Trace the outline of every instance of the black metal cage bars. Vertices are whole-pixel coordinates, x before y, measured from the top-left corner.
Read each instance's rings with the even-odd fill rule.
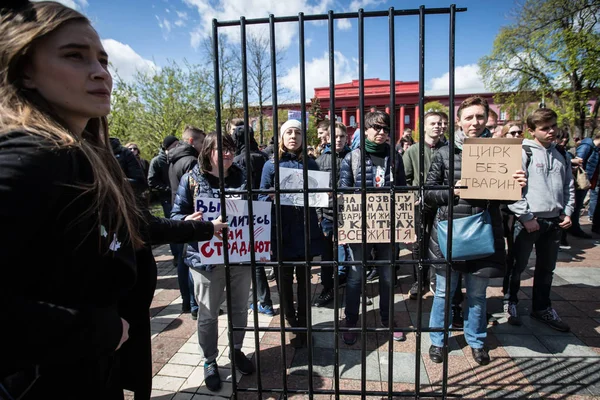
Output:
[[[364,101],[364,18],[388,17],[389,31],[390,117],[395,122],[395,21],[397,17],[417,16],[419,20],[419,131],[421,139],[424,133],[425,24],[427,15],[444,14],[449,16],[448,50],[449,54],[449,105],[452,113],[454,101],[455,39],[455,14],[467,10],[453,5],[447,8],[425,8],[366,12],[361,9],[355,13],[335,13],[331,11],[321,15],[304,15],[247,19],[241,17],[239,21],[213,21],[212,37],[215,86],[215,102],[218,151],[220,200],[223,205],[227,194],[244,194],[248,200],[249,215],[254,215],[252,201],[257,194],[272,193],[275,197],[275,228],[278,243],[282,243],[281,210],[280,195],[286,193],[302,193],[304,201],[304,227],[305,259],[301,261],[282,261],[281,254],[275,254],[277,262],[260,262],[256,260],[254,248],[251,246],[251,262],[234,265],[252,268],[252,289],[257,287],[255,268],[259,266],[273,266],[287,268],[305,268],[307,277],[306,294],[307,319],[306,327],[286,327],[283,312],[279,313],[280,327],[260,327],[256,311],[252,327],[235,327],[229,315],[227,322],[229,345],[233,352],[233,332],[243,330],[254,333],[256,373],[256,387],[239,388],[237,383],[235,361],[232,356],[231,377],[234,399],[242,392],[255,393],[256,398],[262,398],[263,393],[282,394],[283,399],[292,394],[307,394],[311,400],[314,395],[352,395],[364,398],[372,395],[404,397],[447,397],[448,363],[444,361],[441,391],[421,390],[421,341],[423,332],[444,331],[444,355],[448,350],[449,328],[422,328],[422,276],[417,274],[419,286],[416,327],[394,327],[394,285],[391,284],[389,300],[390,320],[387,328],[367,328],[366,267],[386,265],[392,270],[399,265],[417,265],[420,271],[424,265],[444,264],[448,274],[452,261],[451,249],[452,237],[452,207],[448,208],[449,215],[448,260],[432,260],[425,255],[423,218],[418,226],[419,260],[397,260],[398,251],[391,251],[391,260],[367,260],[367,195],[374,193],[390,193],[391,210],[395,210],[395,193],[415,191],[422,200],[426,189],[448,189],[451,198],[454,186],[425,186],[424,155],[424,140],[419,141],[420,186],[399,186],[395,184],[380,188],[366,187],[365,152],[365,134],[360,137],[362,182],[360,188],[339,188],[334,184],[331,189],[309,189],[307,163],[303,163],[303,189],[281,189],[279,183],[279,154],[274,151],[275,176],[274,189],[264,190],[252,189],[252,174],[247,174],[247,189],[243,191],[226,190],[224,185],[222,129],[219,64],[219,27],[240,26],[245,142],[250,144],[248,74],[246,51],[246,25],[269,24],[274,142],[275,149],[279,148],[278,122],[277,74],[275,23],[297,22],[299,41],[300,93],[303,138],[302,149],[303,159],[307,159],[306,121],[305,64],[304,30],[306,21],[326,20],[328,27],[330,110],[335,110],[335,94],[334,19],[350,18],[358,20],[358,48],[360,128],[364,127],[365,106]],[[362,315],[360,328],[339,327],[339,306],[341,302],[338,291],[334,290],[334,313],[333,328],[312,328],[310,271],[312,267],[330,265],[336,270],[339,265],[358,265],[362,267]],[[361,193],[362,223],[362,260],[340,261],[337,252],[338,205],[337,194]],[[313,261],[310,254],[309,193],[331,192],[333,196],[333,261]],[[393,336],[394,331],[412,333],[416,336],[415,357],[415,377],[414,392],[394,391]],[[340,388],[339,354],[339,337],[341,332],[358,331],[361,337],[361,390],[344,390]],[[366,335],[373,332],[386,332],[388,336],[388,378],[386,392],[367,390]],[[286,332],[305,332],[308,346],[308,383],[305,389],[288,388],[285,337]],[[331,332],[334,338],[333,389],[314,389],[312,332]],[[260,374],[261,368],[260,339],[258,334],[262,332],[281,332],[282,387],[265,388]],[[226,300],[231,305],[230,262],[228,252],[224,251],[226,275]],[[449,153],[454,153],[454,122],[452,114],[449,119]],[[338,182],[335,152],[332,152],[332,182]],[[446,295],[444,325],[448,327],[450,298]],[[250,243],[254,243],[254,220],[249,218]],[[390,143],[396,143],[397,133],[393,122],[390,133]],[[398,154],[392,146],[390,166],[394,166]],[[245,160],[250,165],[250,147],[246,145]],[[391,248],[396,249],[396,235],[391,233]],[[335,119],[332,112],[330,132],[335,132]],[[395,227],[395,212],[390,212],[391,227]],[[334,288],[338,287],[339,276],[334,273]],[[252,302],[257,305],[257,292],[253,290]],[[450,293],[450,279],[446,279],[446,293]],[[423,201],[419,201],[418,212],[423,213]],[[226,207],[221,207],[222,218],[226,219]],[[453,177],[454,167],[451,161],[449,175]],[[227,249],[227,238],[224,234],[224,248]],[[279,245],[276,253],[283,252]]]

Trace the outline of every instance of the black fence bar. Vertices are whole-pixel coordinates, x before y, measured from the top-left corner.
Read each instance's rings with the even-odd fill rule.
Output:
[[[359,12],[339,13],[334,13],[334,19],[350,19],[359,18],[360,10]],[[363,17],[387,17],[390,13],[387,11],[362,11]],[[394,10],[394,16],[402,16],[419,15],[420,11],[417,9],[409,9],[405,10]],[[304,21],[316,21],[327,20],[329,17],[325,14],[317,14],[313,15],[304,15],[303,17]],[[298,16],[286,16],[273,18],[275,23],[290,22],[298,22],[299,18]],[[426,14],[447,14],[450,12],[450,8],[429,8],[425,10]],[[246,19],[246,25],[263,24],[270,23],[270,18],[257,18],[255,19]],[[222,27],[235,26],[239,25],[239,21],[235,20],[217,22],[218,27]],[[467,8],[455,8],[455,12],[463,12],[467,11]]]
[[[278,278],[278,282],[282,282],[282,252],[281,248],[282,238],[281,222],[282,220],[280,203],[281,197],[280,197],[279,148],[278,111],[277,84],[277,56],[275,26],[275,17],[271,14],[269,18],[270,45],[271,67],[272,92],[273,106],[273,124],[275,179],[275,199],[274,204],[276,204],[275,210],[277,231],[276,233],[278,245],[276,251],[277,262],[274,267]],[[280,293],[280,330],[282,370],[282,382],[283,392],[287,394],[287,359],[285,343],[285,336],[286,332],[284,314],[281,308],[282,300]]]
[[[219,180],[220,202],[222,205],[226,205],[226,200],[224,178],[222,122],[220,108],[220,93],[219,89],[220,85],[219,75],[218,50],[218,31],[216,22],[213,18],[213,51],[215,74],[215,88],[216,122]],[[234,353],[234,333],[232,317],[232,313],[228,311],[227,315],[228,335],[231,364],[232,382],[236,382],[236,369]],[[223,252],[225,269],[226,285],[226,299],[229,311],[231,308],[231,268],[228,251]],[[221,217],[223,221],[227,221],[226,211],[226,207],[221,207]],[[228,247],[228,238],[226,232],[223,236],[223,245],[226,250]]]
[[[452,203],[449,203],[448,212],[447,254],[446,279],[444,314],[444,326],[448,328],[449,322],[449,318],[451,297],[451,278],[452,250],[453,210]],[[455,4],[450,7],[449,30],[449,112],[452,117],[454,115],[455,53]],[[454,199],[454,155],[455,147],[454,142],[455,138],[454,123],[453,118],[449,116],[449,178],[448,199]],[[444,357],[442,381],[442,393],[444,397],[447,395],[448,365],[448,331],[444,331],[443,336]]]
[[[245,162],[247,167],[247,171],[251,171],[253,165],[250,157],[251,141],[248,116],[249,112],[248,94],[249,96],[248,83],[247,50],[246,39],[246,28],[245,19],[243,16],[240,20],[241,50],[243,99],[245,138]],[[256,254],[254,246],[250,246],[252,294],[252,304],[254,305],[253,320],[254,327],[258,326],[258,311],[260,303],[258,300],[256,270],[265,266],[256,266]],[[247,180],[248,215],[254,215],[253,206],[254,195],[253,190],[254,185],[252,173],[247,173]],[[259,331],[255,329],[254,334],[256,370],[261,372],[260,347],[260,342]],[[249,217],[249,235],[250,243],[255,243],[254,226],[254,219]],[[260,372],[257,375],[257,385],[259,396],[262,396],[262,378]],[[237,385],[233,385],[233,395],[237,397]]]
[[[396,87],[395,76],[395,21],[394,10],[392,6],[388,13],[389,47],[390,89],[390,153],[391,157],[390,170],[391,183],[390,192],[390,231],[392,251],[392,258],[389,267],[392,280],[389,290],[389,296],[388,307],[389,311],[388,324],[388,399],[392,400],[393,384],[393,375],[394,343],[393,338],[395,326],[395,300],[396,266],[395,264],[399,248],[396,244],[396,192],[395,188],[396,182],[395,170],[397,153],[395,146],[396,142],[395,101],[395,91]]]
[[[364,10],[359,8],[358,15],[358,26],[359,92],[360,124],[360,151],[361,155],[360,159],[361,173],[361,225],[362,241],[361,245],[362,249],[361,266],[361,312],[361,339],[362,343],[361,350],[361,391],[365,396],[366,388],[366,344],[367,340],[366,327],[367,314],[366,289],[366,280],[367,234],[366,218],[367,208],[366,199],[367,201],[366,192],[365,141],[366,137],[364,105]],[[356,181],[353,185],[356,186]]]
[[[334,390],[337,394],[340,390],[339,383],[339,360],[340,356],[339,345],[339,307],[341,303],[339,296],[339,276],[338,271],[339,261],[339,254],[338,249],[339,243],[337,234],[332,234],[333,273],[334,279],[334,346]],[[328,11],[328,34],[329,56],[330,105],[330,110],[335,110],[335,63],[334,18],[333,11]],[[332,174],[331,183],[333,211],[333,226],[338,227],[338,195],[337,148],[332,148],[331,155],[331,172]],[[330,117],[330,142],[332,147],[336,146],[336,119]],[[323,264],[321,264],[321,272],[323,275]]]
[[[308,351],[308,388],[309,398],[312,399],[314,390],[313,379],[312,325],[311,288],[311,272],[310,261],[312,260],[311,239],[311,233],[308,178],[308,166],[309,160],[307,148],[308,144],[307,136],[306,101],[305,84],[306,80],[305,71],[305,54],[304,31],[304,15],[301,11],[298,16],[299,42],[299,61],[300,83],[301,117],[301,122],[303,139],[302,141],[303,163],[303,191],[305,230],[304,229],[305,242],[305,262],[302,268],[305,268],[305,274],[306,284],[305,288],[306,298],[306,332],[305,332]],[[298,305],[301,300],[298,299]]]

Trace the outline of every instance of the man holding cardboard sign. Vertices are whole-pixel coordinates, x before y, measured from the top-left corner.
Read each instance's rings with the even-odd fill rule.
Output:
[[[454,189],[454,195],[450,196],[449,189],[442,190],[428,190],[425,195],[425,201],[431,207],[439,208],[431,234],[429,250],[431,258],[437,259],[444,258],[438,236],[438,225],[443,221],[447,221],[449,208],[453,207],[453,219],[467,218],[485,212],[490,214],[494,246],[492,254],[486,257],[453,264],[450,273],[450,298],[454,295],[459,283],[459,273],[463,273],[465,280],[468,304],[464,314],[464,334],[467,342],[471,348],[474,360],[481,365],[487,365],[490,360],[485,344],[487,322],[486,313],[486,294],[489,278],[504,276],[505,257],[502,221],[498,201],[465,199],[461,189]],[[488,115],[489,107],[486,100],[475,96],[465,100],[457,110],[457,123],[460,129],[455,132],[455,143],[454,154],[450,154],[449,146],[442,147],[435,155],[425,185],[452,185],[459,186],[463,183],[461,171],[465,138],[479,138],[487,132],[485,125]],[[441,328],[444,324],[445,293],[447,274],[446,265],[436,264],[436,289],[429,322],[430,328]],[[443,348],[443,332],[430,332],[432,344],[429,351],[430,359],[437,363],[443,362],[445,355]],[[519,169],[511,175],[518,185],[523,186],[526,182],[525,173]],[[453,228],[453,243],[462,233]],[[450,176],[450,163],[454,164],[454,176]],[[481,177],[486,173],[480,172]]]

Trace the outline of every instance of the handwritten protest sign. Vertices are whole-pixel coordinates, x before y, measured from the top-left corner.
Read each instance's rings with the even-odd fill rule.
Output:
[[[367,243],[387,243],[391,242],[390,228],[391,224],[391,209],[390,194],[367,194],[366,198],[367,202],[366,207]],[[361,194],[346,194],[339,196],[338,205],[338,241],[345,243],[362,243],[362,221]],[[414,208],[415,204],[414,193],[396,194],[395,213],[395,225],[396,242],[403,242],[407,243],[415,241]]]
[[[248,216],[248,203],[244,200],[236,200],[226,199],[226,213],[229,224],[228,237],[229,261],[234,263],[251,261],[250,224],[250,217],[254,222],[254,239],[255,259],[261,261],[270,261],[271,239],[271,202],[252,201],[254,216]],[[199,249],[202,263],[207,265],[224,263],[224,254],[223,242],[214,237],[209,241],[199,242]],[[202,211],[204,221],[210,221],[221,215],[221,204],[219,198],[196,198],[196,211]]]
[[[501,200],[521,200],[521,188],[512,176],[516,171],[522,169],[521,160],[522,156],[521,147],[522,139],[484,139],[466,138],[463,146],[461,176],[461,185],[468,189],[461,189],[461,198],[470,199]]]
[[[280,168],[280,189],[303,189],[304,178],[303,177],[303,170],[290,168]],[[329,188],[330,180],[330,172],[308,170],[308,188]],[[282,205],[304,206],[304,195],[301,193],[282,193],[280,196]],[[329,203],[327,193],[309,193],[309,207],[328,207]]]

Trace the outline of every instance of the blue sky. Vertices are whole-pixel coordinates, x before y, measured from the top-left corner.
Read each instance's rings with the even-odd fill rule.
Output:
[[[181,61],[185,58],[192,63],[203,63],[207,58],[198,42],[210,32],[210,21],[215,17],[221,20],[239,19],[242,14],[248,18],[266,17],[270,12],[277,16],[296,15],[300,10],[307,14],[356,11],[360,8],[367,10],[386,10],[393,5],[397,9],[416,9],[422,4],[428,7],[448,7],[452,2],[436,0],[219,0],[60,0],[64,3],[76,7],[90,18],[101,37],[112,62],[123,78],[129,79],[135,69],[161,68],[170,60]],[[466,7],[469,11],[457,14],[456,29],[456,92],[485,91],[478,74],[477,61],[491,51],[494,38],[502,26],[510,23],[509,14],[514,5],[514,0],[465,0],[456,2],[457,7]],[[448,15],[432,15],[426,17],[426,39],[425,80],[427,93],[447,93],[448,51]],[[327,29],[326,22],[305,24],[307,98],[313,97],[313,87],[328,86]],[[389,79],[388,36],[388,18],[367,18],[365,24],[365,78]],[[418,16],[396,17],[396,80],[416,81],[418,77]],[[336,23],[336,81],[340,83],[358,78],[357,20],[345,20]],[[284,47],[284,60],[280,68],[283,76],[279,83],[289,89],[291,97],[299,97],[297,24],[278,25],[277,36],[279,45]],[[239,31],[238,27],[222,30],[234,42]],[[249,32],[259,28],[249,25]]]

